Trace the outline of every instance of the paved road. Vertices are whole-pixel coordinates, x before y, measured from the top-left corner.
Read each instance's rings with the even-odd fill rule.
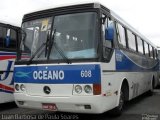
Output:
[[[123,113],[120,117],[113,117],[109,116],[108,112],[105,113],[100,115],[92,115],[82,114],[64,113],[53,113],[51,112],[38,110],[28,109],[17,108],[15,104],[13,103],[9,103],[1,105],[0,106],[0,119],[5,120],[18,119],[18,118],[30,120],[35,119],[43,120],[41,119],[56,120],[62,120],[60,119],[66,120],[64,119],[71,120],[160,120],[160,89],[156,89],[153,96],[148,96],[145,94],[127,103],[127,104]]]

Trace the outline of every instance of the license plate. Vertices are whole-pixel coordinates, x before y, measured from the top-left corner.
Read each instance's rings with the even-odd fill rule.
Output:
[[[57,107],[56,104],[44,103],[42,105],[42,109],[46,110],[57,111]]]

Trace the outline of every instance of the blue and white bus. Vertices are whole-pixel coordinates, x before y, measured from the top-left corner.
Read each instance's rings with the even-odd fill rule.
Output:
[[[5,22],[0,22],[0,103],[13,102],[14,100],[13,91],[14,93],[14,88],[13,84],[14,84],[13,80],[13,76],[14,62],[16,58],[16,54],[18,49],[17,50],[18,42],[18,32],[20,28],[16,26],[13,26]]]
[[[14,80],[15,91],[14,94],[16,103],[19,107],[26,108],[42,109],[46,110],[82,113],[102,113],[111,110],[118,115],[122,112],[125,101],[128,101],[148,91],[152,92],[158,81],[157,78],[158,63],[156,46],[147,39],[109,9],[98,3],[90,3],[88,4],[83,4],[49,9],[35,12],[24,15],[22,24],[22,28],[25,34],[21,41],[20,53],[18,54],[18,58],[15,63]],[[24,53],[26,57],[22,57]]]

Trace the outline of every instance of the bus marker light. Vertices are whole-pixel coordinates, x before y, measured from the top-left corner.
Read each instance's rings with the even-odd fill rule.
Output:
[[[96,95],[100,95],[101,93],[101,84],[93,84],[93,94]]]
[[[22,85],[21,83],[20,88],[22,91],[25,91],[25,87],[23,83]]]
[[[89,85],[85,85],[84,90],[87,94],[93,93],[92,92],[92,87]]]
[[[20,90],[19,84],[15,84],[15,90],[18,91]]]
[[[82,87],[80,85],[76,85],[75,88],[75,92],[79,94],[82,92]]]

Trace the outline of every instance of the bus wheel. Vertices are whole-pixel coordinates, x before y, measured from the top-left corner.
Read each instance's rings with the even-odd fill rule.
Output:
[[[124,105],[125,100],[124,91],[126,89],[123,89],[123,86],[120,93],[119,105],[117,107],[110,111],[110,113],[113,117],[113,115],[116,116],[120,116],[122,113]]]
[[[151,83],[151,88],[148,92],[148,95],[151,96],[153,95],[153,91],[155,87],[154,84],[155,84],[154,79],[154,77]]]

